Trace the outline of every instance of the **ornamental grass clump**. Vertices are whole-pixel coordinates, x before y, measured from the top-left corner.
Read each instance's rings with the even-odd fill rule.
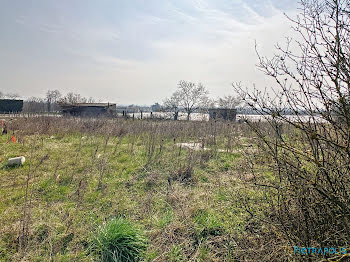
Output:
[[[120,217],[118,218],[114,218],[98,228],[97,232],[92,242],[92,250],[94,254],[98,257],[99,261],[108,262],[129,262],[140,261],[144,256],[144,254],[147,248],[147,240],[143,232],[136,226],[125,218]]]

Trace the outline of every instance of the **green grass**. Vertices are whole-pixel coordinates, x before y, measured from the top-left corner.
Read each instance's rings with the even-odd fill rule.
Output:
[[[167,260],[170,262],[185,262],[186,260],[183,254],[183,250],[182,250],[181,246],[177,245],[173,245],[171,249],[167,254]]]
[[[126,219],[121,217],[112,219],[98,228],[95,236],[92,241],[91,251],[93,252],[99,261],[108,262],[129,262],[140,261],[144,256],[145,251],[147,248],[147,240],[142,231],[137,226]]]
[[[150,130],[138,133],[132,128],[122,137],[105,133],[81,133],[73,131],[59,132],[55,134],[25,134],[26,130],[22,130],[21,138],[24,143],[6,143],[8,139],[0,135],[0,155],[4,160],[0,165],[0,225],[0,261],[93,261],[97,260],[108,261],[122,257],[128,261],[187,261],[192,258],[196,261],[233,261],[225,259],[231,250],[226,242],[244,232],[247,216],[243,205],[237,205],[238,193],[243,186],[237,176],[243,158],[236,147],[230,152],[216,152],[212,151],[194,152],[184,148],[180,150],[175,144],[172,138],[176,137],[176,142],[201,141],[200,127],[194,128],[195,132],[189,134],[186,128],[187,122],[178,123],[182,128],[164,134],[161,121]],[[20,250],[17,241],[25,203],[26,181],[29,171],[30,177],[28,190],[31,203],[28,215],[28,238],[25,247]],[[7,157],[23,155],[27,158],[25,166],[10,169],[5,167]],[[183,181],[178,177],[187,167],[192,167],[191,179]],[[252,202],[259,206],[264,196],[248,192]],[[224,148],[226,132],[222,132],[218,137],[217,149]],[[149,153],[153,138],[154,142],[154,151]],[[130,121],[120,123],[126,126],[134,124]],[[38,165],[46,154],[50,157]],[[104,141],[109,137],[106,147]],[[143,233],[138,228],[145,228]]]
[[[201,210],[198,210],[194,217],[195,228],[201,238],[205,238],[209,236],[216,236],[224,234],[224,228],[223,224],[222,217],[216,213],[215,213],[211,210],[205,210],[199,209]]]

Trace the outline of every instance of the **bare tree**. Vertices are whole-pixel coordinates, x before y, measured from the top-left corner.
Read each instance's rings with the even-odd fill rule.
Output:
[[[181,80],[178,85],[178,87],[176,91],[173,95],[179,98],[179,106],[186,112],[187,116],[187,120],[191,119],[190,118],[191,113],[207,105],[209,100],[208,95],[209,93],[207,89],[200,83],[196,84],[192,82]]]
[[[62,96],[59,90],[48,90],[46,94],[46,96],[48,112],[51,112],[55,107],[57,102],[61,97]]]
[[[87,101],[87,99],[79,94],[73,93],[74,92],[69,92],[59,100],[59,103],[65,104],[69,104],[86,103]]]
[[[19,94],[15,93],[8,93],[4,95],[6,98],[11,99],[15,99],[19,97]]]
[[[19,94],[15,93],[5,93],[1,91],[0,92],[0,98],[15,99],[19,97]]]
[[[301,14],[295,19],[290,19],[301,40],[295,41],[288,39],[285,46],[277,45],[276,53],[271,59],[258,54],[259,62],[257,67],[276,82],[272,95],[267,92],[245,90],[241,85],[234,85],[247,104],[265,119],[267,126],[263,127],[261,123],[247,122],[256,133],[259,139],[262,151],[273,164],[271,170],[277,176],[273,182],[259,177],[255,177],[255,183],[274,195],[270,202],[270,214],[267,219],[282,232],[287,240],[294,245],[313,246],[340,246],[347,245],[350,238],[350,106],[350,2],[343,0],[302,0],[301,5]],[[292,118],[283,113],[287,110],[295,115]]]
[[[26,99],[23,104],[23,111],[29,113],[36,113],[45,112],[45,100],[39,97],[31,97],[27,99]]]
[[[89,97],[86,101],[88,103],[95,103],[96,102],[94,98],[93,97]]]
[[[173,118],[174,120],[178,120],[178,118],[180,110],[180,106],[181,98],[178,92],[174,92],[170,98],[166,98],[163,103],[164,107],[167,111],[171,111],[173,114]]]
[[[242,99],[239,97],[238,97],[231,95],[225,95],[224,97],[218,98],[217,102],[218,106],[218,107],[223,108],[232,109],[236,108],[240,103],[241,105]]]

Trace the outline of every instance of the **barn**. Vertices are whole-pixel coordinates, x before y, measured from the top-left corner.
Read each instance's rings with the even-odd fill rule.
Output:
[[[22,112],[23,108],[23,100],[13,99],[0,99],[0,113],[4,114],[13,113],[17,113]]]
[[[79,103],[75,104],[60,104],[61,110],[64,115],[79,116],[87,116],[91,117],[98,116],[112,116],[116,114],[116,104],[108,103]]]
[[[236,120],[237,110],[237,109],[218,108],[211,108],[213,109],[209,109],[209,119],[212,120],[223,120],[234,121]]]

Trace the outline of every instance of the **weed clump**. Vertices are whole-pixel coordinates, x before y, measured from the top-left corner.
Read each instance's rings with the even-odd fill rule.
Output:
[[[93,254],[94,254],[98,257],[99,261],[108,262],[130,262],[139,261],[142,259],[147,248],[147,240],[143,232],[136,226],[125,218],[119,217],[111,220],[99,227],[93,239],[91,249]]]

